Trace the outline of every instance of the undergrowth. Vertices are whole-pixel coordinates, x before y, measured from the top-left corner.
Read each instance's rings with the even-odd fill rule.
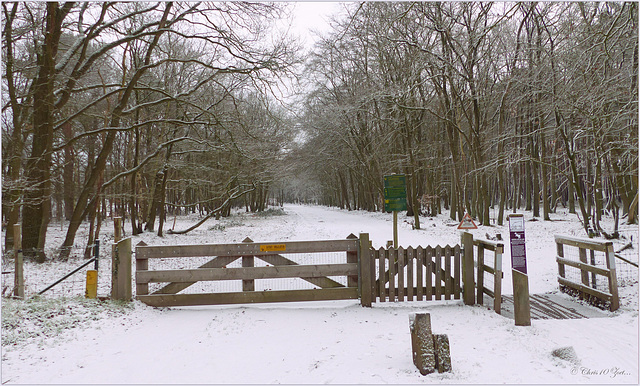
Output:
[[[84,328],[89,327],[91,322],[107,317],[123,315],[133,310],[134,306],[131,302],[113,301],[99,301],[95,299],[87,299],[83,297],[65,298],[55,298],[36,297],[25,300],[19,300],[7,298],[2,298],[2,314],[1,318],[2,332],[2,339],[1,343],[3,347],[23,344],[34,339],[56,337],[66,330],[74,328]]]
[[[278,216],[286,215],[286,213],[283,208],[269,208],[269,209],[259,212],[255,213],[255,216],[261,217],[265,217]]]

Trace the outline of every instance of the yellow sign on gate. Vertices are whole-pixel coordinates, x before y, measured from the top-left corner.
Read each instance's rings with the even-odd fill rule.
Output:
[[[260,251],[263,252],[277,252],[286,251],[286,244],[267,244],[265,245],[260,245]]]

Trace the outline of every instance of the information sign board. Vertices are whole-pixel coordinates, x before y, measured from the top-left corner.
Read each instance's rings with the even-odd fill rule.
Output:
[[[511,247],[511,257],[512,269],[516,270],[524,274],[527,274],[526,254],[524,222],[524,218],[522,214],[513,214],[509,216],[510,241]]]
[[[384,211],[403,211],[407,209],[406,196],[406,179],[405,175],[399,174],[392,175],[384,176]]]

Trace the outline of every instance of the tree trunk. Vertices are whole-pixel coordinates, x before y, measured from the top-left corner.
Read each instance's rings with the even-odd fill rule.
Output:
[[[64,206],[65,220],[69,221],[73,214],[75,191],[74,171],[75,165],[75,160],[74,149],[72,145],[67,145],[64,149],[63,183],[64,199]],[[62,127],[65,140],[69,141],[73,136],[73,132],[71,122],[67,122]]]
[[[31,156],[26,160],[25,177],[28,187],[24,194],[23,225],[22,230],[23,234],[22,245],[24,256],[36,259],[40,263],[44,262],[46,257],[42,248],[45,242],[48,217],[50,182],[50,175],[53,139],[53,106],[54,100],[53,91],[55,72],[55,59],[61,32],[63,14],[57,3],[49,2],[46,6],[46,21],[44,43],[36,52],[37,58],[38,75],[34,81],[33,106],[33,136]]]

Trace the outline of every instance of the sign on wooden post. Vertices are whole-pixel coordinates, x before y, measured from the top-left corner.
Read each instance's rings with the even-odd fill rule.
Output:
[[[395,174],[391,175],[383,176],[384,182],[384,208],[386,212],[393,211],[403,211],[407,209],[406,194],[406,177],[402,174]]]
[[[512,274],[514,297],[514,312],[515,324],[518,326],[531,326],[530,305],[526,258],[526,254],[524,224],[524,218],[522,214],[511,214],[508,219],[509,221],[511,248]]]
[[[508,217],[510,232],[511,256],[512,268],[524,274],[527,274],[526,253],[525,241],[524,218],[522,214],[512,214]]]
[[[475,223],[471,217],[468,213],[465,213],[462,220],[457,228],[458,229],[464,230],[471,229],[478,229],[477,225]]]

